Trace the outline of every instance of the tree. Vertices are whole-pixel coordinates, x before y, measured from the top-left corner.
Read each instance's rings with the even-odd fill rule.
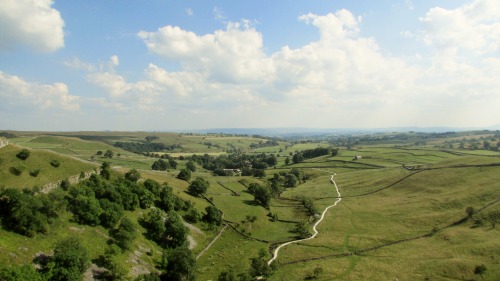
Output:
[[[287,156],[285,160],[285,165],[289,165],[291,161],[290,159],[291,158]]]
[[[303,239],[307,238],[311,236],[311,234],[308,229],[306,224],[307,223],[301,222],[297,224],[295,229],[294,232],[297,233],[297,238],[299,239]]]
[[[165,227],[166,229],[163,235],[167,238],[166,245],[173,248],[178,247],[182,245],[187,241],[188,229],[184,225],[180,217],[175,211],[171,210],[168,214],[168,218],[165,222]]]
[[[157,242],[162,241],[166,228],[162,212],[158,209],[154,208],[146,215],[146,217],[140,220],[141,225],[146,229],[146,236],[150,239]]]
[[[73,199],[71,204],[70,209],[74,216],[75,221],[82,224],[86,224],[94,226],[100,224],[100,217],[102,210],[98,200],[94,197],[90,197],[79,195]]]
[[[207,191],[207,190],[210,185],[208,181],[200,177],[198,177],[189,185],[188,189],[188,193],[189,193],[194,196],[199,197],[200,195],[204,195]]]
[[[238,279],[235,273],[232,269],[227,270],[229,271],[224,271],[220,273],[217,280],[220,281],[238,281]]]
[[[184,218],[187,222],[191,223],[195,223],[198,222],[201,218],[201,216],[197,209],[196,209],[192,207],[185,213]]]
[[[158,199],[156,203],[157,206],[167,212],[173,209],[174,209],[175,203],[174,199],[175,200],[172,187],[169,186],[165,184],[161,187],[161,190],[158,196]]]
[[[297,186],[297,185],[299,181],[297,177],[293,174],[287,174],[285,178],[284,186],[287,187],[293,187]]]
[[[186,163],[186,168],[192,172],[195,172],[197,169],[195,164],[194,161],[190,160]]]
[[[162,171],[166,171],[169,167],[170,169],[170,164],[166,161],[162,159],[159,159],[152,164],[152,169],[155,170]]]
[[[205,209],[206,214],[204,215],[202,219],[206,222],[210,224],[220,225],[222,222],[222,213],[214,206],[210,206],[212,205],[208,206]]]
[[[254,177],[258,177],[261,178],[266,176],[265,170],[263,169],[253,169],[253,175]]]
[[[105,198],[99,200],[99,203],[102,211],[100,215],[99,214],[99,219],[102,226],[109,228],[114,227],[115,225],[120,219],[123,215],[124,214],[124,210],[122,206],[116,203],[112,202]]]
[[[173,158],[169,158],[168,161],[169,165],[174,169],[176,169],[178,164]]]
[[[303,162],[304,158],[302,154],[301,153],[297,153],[293,155],[292,160],[294,164],[300,163]]]
[[[261,186],[259,185],[255,188],[254,193],[254,201],[265,208],[269,208],[269,204],[272,196],[271,193],[267,187]]]
[[[106,179],[108,180],[110,179],[111,171],[111,167],[109,162],[103,162],[103,164],[101,166],[101,170],[100,175]]]
[[[267,276],[271,274],[271,268],[267,263],[266,257],[266,253],[264,249],[260,249],[258,257],[252,258],[251,259],[251,266],[249,272],[252,277],[263,276]]]
[[[184,246],[176,248],[172,250],[164,252],[164,258],[162,258],[166,261],[162,269],[166,271],[160,276],[161,280],[178,281],[194,281],[196,272],[196,262],[195,258],[190,250],[189,250],[185,244]]]
[[[191,171],[190,171],[187,169],[181,169],[178,175],[177,174],[177,178],[181,179],[182,180],[189,181],[191,178]]]
[[[22,160],[26,160],[30,155],[30,151],[27,149],[22,149],[17,155],[16,153],[16,157]]]
[[[141,174],[135,169],[133,169],[131,170],[125,174],[125,178],[133,182],[137,182],[141,177]]]
[[[123,250],[127,250],[131,248],[132,243],[136,236],[136,227],[134,223],[129,219],[125,217],[126,218],[123,218],[118,228],[111,230],[110,233],[113,238],[115,243]]]
[[[114,154],[114,152],[110,150],[106,150],[106,151],[103,156],[105,158],[111,158],[109,159],[113,158]]]
[[[81,280],[83,274],[91,262],[87,251],[78,238],[74,237],[71,237],[56,244],[54,251],[53,260],[54,266],[52,270],[53,275],[52,280]]]

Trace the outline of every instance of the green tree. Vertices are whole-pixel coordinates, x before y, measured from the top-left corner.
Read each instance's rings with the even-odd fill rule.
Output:
[[[180,217],[175,211],[172,210],[168,212],[167,220],[165,222],[165,229],[164,236],[167,238],[166,245],[173,248],[178,247],[186,243],[187,240],[188,230],[184,225]]]
[[[291,158],[287,156],[285,160],[285,165],[289,165],[291,161],[290,159]]]
[[[146,236],[150,239],[157,242],[162,241],[166,228],[162,211],[160,209],[152,208],[146,217],[140,220],[141,225],[146,229]]]
[[[133,169],[131,170],[125,174],[125,178],[133,182],[137,182],[141,177],[141,174],[135,169]]]
[[[177,178],[181,179],[182,180],[189,181],[191,178],[191,171],[190,171],[187,169],[181,169],[178,175],[177,174]]]
[[[214,206],[208,205],[205,209],[206,214],[204,215],[202,219],[206,222],[210,224],[221,225],[222,221],[222,213]]]
[[[294,232],[297,233],[297,238],[300,239],[304,239],[310,237],[311,235],[310,231],[309,231],[307,226],[305,222],[301,222],[297,224],[295,229]]]
[[[121,249],[126,250],[130,249],[132,245],[132,243],[136,236],[136,227],[134,223],[129,219],[125,217],[126,218],[123,218],[118,228],[111,230],[110,233],[114,240],[114,241]]]
[[[271,274],[271,267],[267,264],[266,253],[264,249],[260,249],[258,257],[252,258],[251,259],[251,266],[249,272],[252,277],[263,276],[267,276]]]
[[[103,164],[101,166],[101,170],[100,175],[106,179],[108,180],[110,179],[111,171],[111,167],[109,162],[103,162]]]
[[[173,158],[169,158],[168,161],[169,164],[172,169],[176,169],[178,165],[178,164]]]
[[[208,181],[200,177],[198,177],[189,185],[188,189],[188,193],[189,193],[194,196],[199,197],[200,195],[204,195],[207,191],[210,185]]]
[[[90,259],[87,251],[78,238],[74,237],[71,237],[55,244],[53,259],[52,280],[72,280],[81,280],[84,273],[90,263]]]
[[[191,223],[195,223],[199,221],[201,218],[201,216],[197,209],[193,208],[189,208],[189,209],[184,216],[184,218],[187,222]]]
[[[161,280],[178,281],[194,281],[196,276],[196,262],[195,258],[190,250],[184,244],[184,246],[176,248],[172,250],[164,252],[166,263],[162,269],[166,271],[161,275]]]
[[[71,204],[70,209],[73,214],[75,221],[82,224],[86,224],[94,226],[100,224],[100,216],[102,212],[99,202],[95,197],[90,197],[79,195],[73,199]]]
[[[232,269],[227,270],[229,271],[222,271],[219,275],[217,280],[220,281],[238,281],[238,279],[235,273]]]
[[[267,187],[262,186],[258,185],[255,189],[254,194],[254,201],[265,208],[269,208],[269,204],[272,196],[271,193]]]
[[[186,163],[186,168],[192,172],[196,172],[197,169],[195,164],[194,161],[190,160]]]
[[[299,152],[299,153],[294,154],[292,158],[293,163],[296,164],[300,163],[304,161],[304,157],[303,157],[302,153]]]
[[[103,156],[105,158],[110,158],[110,159],[114,157],[114,152],[110,150],[106,150],[106,151]]]
[[[107,228],[111,228],[115,226],[115,225],[120,219],[123,215],[124,211],[123,207],[119,204],[112,202],[105,198],[99,200],[99,204],[101,208],[101,213],[99,216],[99,218],[101,225]]]
[[[173,194],[173,188],[165,184],[161,186],[161,190],[158,196],[158,199],[156,203],[157,206],[167,212],[173,209],[174,209],[175,203],[175,198]]]
[[[299,181],[297,177],[293,174],[287,174],[285,177],[284,186],[287,187],[296,187]]]
[[[152,164],[152,169],[155,170],[161,171],[165,171],[170,168],[170,164],[166,161],[162,159],[159,159]]]

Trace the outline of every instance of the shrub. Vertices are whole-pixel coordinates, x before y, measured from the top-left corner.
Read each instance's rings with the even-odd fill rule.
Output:
[[[37,177],[40,171],[40,169],[36,169],[29,172],[30,176],[35,177]]]
[[[17,155],[16,153],[16,157],[22,160],[26,160],[30,155],[30,151],[26,149],[22,149]]]
[[[21,167],[10,167],[9,170],[10,173],[16,176],[20,176],[22,174],[23,170]]]
[[[58,168],[60,165],[60,161],[56,160],[51,160],[50,163],[50,165],[56,168]]]

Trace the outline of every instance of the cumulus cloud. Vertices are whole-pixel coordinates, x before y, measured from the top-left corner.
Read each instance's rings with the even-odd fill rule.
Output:
[[[77,57],[73,57],[70,59],[68,59],[62,62],[63,64],[64,65],[70,68],[82,70],[90,72],[90,71],[94,71],[97,69],[96,68],[93,64],[86,62],[83,61]]]
[[[53,108],[58,109],[74,111],[80,109],[79,102],[80,98],[77,96],[70,95],[67,85],[63,83],[56,83],[49,85],[30,83],[19,77],[0,72],[0,97],[11,107],[31,108],[44,110]]]
[[[424,26],[424,39],[426,43],[440,49],[451,52],[456,52],[460,50],[464,50],[473,51],[479,53],[490,53],[498,50],[500,43],[500,3],[496,0],[477,0],[469,4],[464,5],[455,9],[447,9],[439,7],[432,8],[421,20]]]
[[[3,0],[0,6],[0,49],[9,50],[21,46],[27,46],[35,51],[44,52],[51,52],[64,47],[64,31],[63,33],[64,22],[60,14],[56,9],[52,8],[53,0]]]

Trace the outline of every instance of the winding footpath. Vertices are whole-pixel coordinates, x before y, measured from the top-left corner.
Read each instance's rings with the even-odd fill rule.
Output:
[[[333,178],[335,174],[336,173],[333,173],[330,180],[334,185],[337,193],[338,197],[334,203],[335,204],[329,205],[331,206],[326,207],[322,214],[320,219],[314,224],[313,228],[314,234],[308,238],[290,241],[282,244],[276,248],[273,254],[273,258],[268,261],[268,265],[271,265],[272,262],[278,258],[279,250],[284,247],[291,244],[309,240],[315,238],[319,232],[316,229],[319,224],[323,220],[326,213],[329,209],[337,205],[342,199],[337,185]]]

